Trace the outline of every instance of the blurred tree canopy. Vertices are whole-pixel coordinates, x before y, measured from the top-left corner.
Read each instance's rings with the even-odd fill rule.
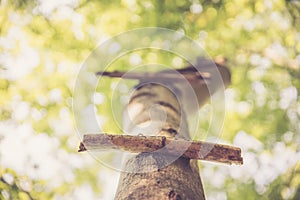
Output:
[[[186,0],[148,0],[142,1],[130,0],[114,1],[76,0],[50,1],[41,0],[13,1],[1,0],[0,6],[0,197],[4,199],[112,199],[117,182],[117,174],[100,165],[88,154],[78,154],[76,151],[79,140],[72,112],[72,96],[77,75],[83,62],[97,45],[115,35],[134,28],[153,27],[163,27],[181,32],[199,43],[213,59],[226,58],[232,74],[232,84],[226,91],[226,115],[222,134],[220,138],[221,142],[233,144],[242,148],[245,165],[241,166],[227,166],[204,162],[200,164],[207,199],[300,199],[300,135],[300,104],[299,100],[300,84],[300,49],[299,2],[278,0],[266,1],[240,1],[216,0],[210,1]],[[111,132],[120,132],[120,128],[114,124],[109,104],[115,81],[107,79],[97,90],[96,106],[98,119],[104,131]],[[129,70],[129,66],[138,65],[149,62],[165,63],[172,66],[174,56],[158,52],[141,52],[137,51],[125,56],[113,65],[111,69]],[[210,111],[209,104],[200,111],[199,116],[203,118],[199,126],[199,132],[207,130],[211,120],[207,115]],[[120,99],[129,92],[129,85],[119,92]]]

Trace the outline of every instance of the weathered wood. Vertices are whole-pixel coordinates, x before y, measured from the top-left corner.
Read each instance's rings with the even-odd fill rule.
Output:
[[[177,140],[164,137],[165,136],[144,136],[120,135],[98,134],[85,134],[82,142],[80,145],[79,152],[89,150],[98,150],[117,149],[126,151],[134,153],[141,153],[152,152],[160,150],[159,152],[165,154],[169,154],[173,156],[183,157],[191,159],[195,159],[204,160],[223,163],[230,164],[243,164],[243,159],[241,156],[241,149],[233,146],[211,143],[199,141],[191,141],[180,139]]]
[[[130,199],[135,200],[162,199],[167,199],[204,200],[205,198],[198,167],[196,160],[191,160],[183,157],[173,156],[170,154],[152,152],[150,153],[141,153],[126,158],[125,164],[119,180],[118,188],[115,197],[116,200],[126,200]],[[174,92],[160,84],[145,84],[137,88],[132,94],[129,103],[125,109],[123,119],[123,131],[132,135],[139,135],[140,133],[146,136],[150,134],[153,136],[159,136],[169,138],[181,138],[189,139],[188,127],[186,117]],[[145,139],[145,144],[148,144]]]
[[[128,104],[125,109],[123,119],[123,130],[125,134],[136,135],[140,136],[118,135],[86,135],[80,146],[80,151],[88,150],[113,149],[119,149],[132,152],[137,152],[138,154],[125,157],[125,161],[122,170],[117,191],[115,197],[116,200],[127,200],[166,199],[205,200],[204,192],[196,159],[211,160],[217,160],[217,162],[242,164],[241,151],[237,148],[224,145],[202,142],[190,141],[186,113],[191,114],[196,111],[206,102],[209,97],[219,89],[227,86],[230,82],[230,73],[227,68],[217,63],[211,62],[205,59],[198,59],[195,67],[191,66],[178,70],[167,70],[155,73],[118,72],[120,71],[108,72],[98,72],[97,75],[130,79],[136,79],[140,81],[132,94]]]

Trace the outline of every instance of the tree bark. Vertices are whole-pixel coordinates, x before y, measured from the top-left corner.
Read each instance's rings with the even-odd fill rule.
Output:
[[[115,197],[118,200],[123,200],[163,199],[205,200],[204,193],[199,173],[198,165],[196,160],[192,160],[182,157],[163,154],[159,151],[148,153],[141,153],[133,156],[127,159],[120,177],[118,188]],[[147,84],[139,86],[133,93],[124,113],[123,127],[125,132],[129,134],[155,135],[164,136],[168,138],[180,138],[189,139],[188,127],[185,115],[178,101],[174,91],[159,84]]]
[[[203,160],[216,162],[230,164],[243,164],[243,159],[241,156],[241,150],[240,148],[227,145],[206,142],[200,141],[191,141],[180,139],[171,139],[164,136],[145,136],[137,135],[139,136],[125,135],[103,134],[87,134],[83,136],[83,140],[80,144],[78,152],[82,152],[88,150],[94,150],[98,151],[112,149],[120,150],[130,152],[132,153],[151,152],[157,151],[163,149],[160,153],[169,154],[175,156],[181,155],[186,158]]]

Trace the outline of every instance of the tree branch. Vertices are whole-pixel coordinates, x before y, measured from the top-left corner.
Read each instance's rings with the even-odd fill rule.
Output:
[[[142,136],[120,135],[98,134],[87,134],[83,136],[83,140],[80,144],[78,152],[89,150],[102,150],[115,149],[122,150],[134,153],[159,151],[159,153],[168,154],[175,156],[180,156],[191,159],[195,159],[204,160],[229,164],[243,164],[243,159],[241,156],[241,149],[239,148],[227,145],[217,144],[199,141],[191,141],[179,139],[170,139],[163,136]]]
[[[149,80],[154,81],[187,81],[185,80],[191,81],[195,81],[202,80],[204,84],[205,84],[204,80],[208,81],[210,78],[210,73],[206,72],[201,73],[197,71],[193,73],[184,73],[180,75],[180,72],[177,73],[173,72],[167,73],[161,72],[155,73],[143,72],[139,73],[135,72],[124,72],[116,71],[110,72],[104,71],[100,71],[96,73],[97,76],[101,76],[116,77],[127,79],[135,79],[145,81]]]

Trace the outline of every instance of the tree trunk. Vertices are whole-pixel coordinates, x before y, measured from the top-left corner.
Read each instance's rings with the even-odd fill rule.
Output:
[[[181,157],[177,157],[160,153],[160,151],[149,153],[142,153],[129,157],[125,163],[120,179],[115,199],[120,200],[129,200],[158,199],[162,200],[167,199],[201,200],[205,199],[204,193],[199,173],[198,165],[196,160],[191,160]],[[174,138],[182,138],[189,139],[188,127],[186,117],[176,97],[176,92],[169,88],[163,86],[158,84],[152,84],[148,83],[140,86],[134,91],[124,113],[123,124],[124,131],[130,134],[139,135],[159,135]]]

